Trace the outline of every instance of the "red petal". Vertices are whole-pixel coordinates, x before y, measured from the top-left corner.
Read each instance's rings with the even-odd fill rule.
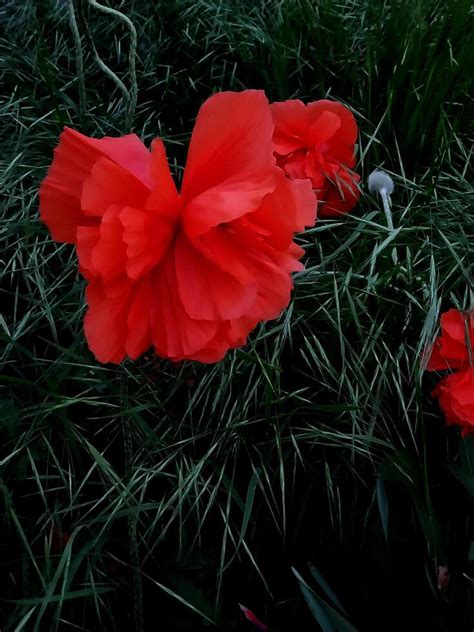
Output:
[[[131,134],[119,137],[105,137],[98,139],[86,137],[73,130],[69,130],[81,140],[86,142],[98,152],[108,158],[131,174],[143,184],[146,188],[151,189],[153,185],[153,179],[150,171],[151,167],[151,156],[149,151],[136,134]]]
[[[97,272],[93,266],[92,257],[92,253],[100,238],[100,226],[94,226],[89,227],[85,226],[79,226],[77,230],[77,245],[76,249],[79,261],[81,273],[88,279],[91,280],[97,276]]]
[[[357,140],[358,132],[356,120],[350,110],[342,104],[338,102],[327,100],[321,100],[308,104],[307,108],[312,123],[311,132],[311,139],[313,144],[322,141],[327,142],[328,146],[328,154],[332,160],[345,164],[349,167],[353,166],[353,159],[354,145]],[[330,113],[340,119],[340,127],[335,130],[332,136],[328,137],[326,130],[322,129],[321,134],[317,123],[321,116],[326,113]]]
[[[429,371],[441,371],[450,368],[450,365],[444,357],[442,356],[441,351],[440,339],[438,338],[435,342],[432,348],[429,359],[426,368]],[[459,368],[457,367],[451,367],[454,368]]]
[[[126,248],[123,238],[123,226],[120,220],[121,207],[113,205],[105,212],[99,230],[99,240],[92,250],[91,257],[92,267],[102,278],[105,282],[109,282],[123,275],[125,271],[126,259]]]
[[[235,178],[226,180],[221,184],[200,194],[185,206],[183,218],[183,225],[186,232],[191,238],[204,234],[214,227],[227,223],[248,213],[258,208],[265,196],[274,190],[276,185],[275,181],[276,169],[271,168],[266,170],[255,171],[246,175],[238,174]]]
[[[239,605],[239,606],[241,610],[247,619],[256,626],[259,630],[264,631],[268,630],[268,626],[260,621],[253,612],[244,606],[240,604]]]
[[[138,207],[144,206],[148,198],[150,191],[144,186],[142,182],[107,158],[99,158],[92,167],[90,176],[84,181],[81,198],[81,207],[86,215],[102,216],[110,205],[115,204],[122,206],[128,205]]]
[[[165,211],[167,215],[177,216],[180,204],[179,196],[169,168],[163,143],[160,139],[155,139],[152,144],[151,153],[151,175],[153,183],[153,191],[147,203],[148,210],[157,210],[162,213]]]
[[[169,169],[163,143],[158,139],[152,143],[151,168],[154,190],[148,197],[143,210],[129,205],[123,209],[121,215],[121,220],[124,226],[124,239],[127,245],[127,273],[131,279],[135,279],[149,271],[158,264],[169,246],[175,231],[181,208],[181,202]]]
[[[126,207],[120,212],[120,217],[123,227],[123,239],[127,246],[126,253],[127,258],[126,269],[128,276],[134,280],[152,270],[161,260],[171,243],[175,230],[174,222],[165,216],[161,216],[157,213],[130,207]]]
[[[198,113],[190,144],[182,188],[182,194],[186,203],[200,194],[229,180],[236,181],[240,175],[243,182],[252,174],[272,167],[274,163],[272,155],[272,143],[273,123],[267,99],[263,91],[247,90],[240,92],[224,92],[215,94],[205,102]]]
[[[255,225],[255,230],[265,236],[265,241],[278,249],[286,250],[292,241],[295,232],[303,231],[306,226],[315,224],[317,203],[309,180],[301,180],[289,181],[281,172],[277,180],[277,186],[273,192],[265,197],[258,209],[252,213],[248,214],[245,219]],[[258,243],[254,243],[253,247],[258,247]]]
[[[464,315],[456,309],[452,308],[440,316],[440,323],[442,332],[448,334],[450,338],[463,344],[465,344],[465,322]]]
[[[173,252],[169,251],[165,258],[153,275],[152,281],[153,301],[151,326],[152,330],[152,340],[158,355],[175,360],[185,359],[205,348],[207,344],[215,335],[218,329],[218,323],[214,321],[194,320],[186,312],[179,296]]]
[[[274,149],[278,154],[285,155],[304,147],[308,147],[310,139],[309,134],[310,129],[308,111],[304,103],[299,100],[289,100],[282,102],[277,102],[270,105],[275,128],[273,140],[274,142]]]
[[[104,363],[111,362],[118,363],[122,361],[126,354],[125,348],[127,337],[127,317],[131,288],[130,284],[116,286],[114,296],[108,295],[102,282],[100,279],[90,282],[86,290],[86,299],[89,307],[84,320],[84,328],[87,341],[90,349],[98,361]]]
[[[258,279],[258,292],[256,300],[251,310],[248,315],[253,318],[259,321],[265,321],[274,319],[279,317],[283,309],[288,306],[293,285],[291,277],[286,270],[283,270],[272,262],[256,256],[255,261],[255,272]]]
[[[440,319],[441,331],[441,335],[436,339],[426,370],[435,371],[449,369],[460,369],[466,367],[469,363],[469,356],[466,337],[466,323],[464,314],[455,309],[451,309],[441,315]],[[474,330],[472,317],[467,316],[470,339],[472,343]]]
[[[195,354],[189,356],[189,359],[196,360],[205,363],[213,363],[222,359],[229,350],[243,346],[246,342],[248,334],[254,329],[258,322],[258,320],[243,317],[235,320],[226,321],[221,324],[214,338],[209,341],[205,347]]]
[[[97,220],[85,217],[80,205],[83,183],[89,176],[95,162],[102,156],[108,157],[137,177],[146,185],[149,180],[149,165],[150,153],[135,135],[114,138],[92,139],[66,127],[60,137],[60,141],[54,153],[54,159],[46,177],[42,182],[39,193],[40,199],[40,217],[47,225],[54,239],[71,243],[76,243],[76,230],[79,225],[86,226],[97,224]]]
[[[341,119],[337,114],[329,110],[320,111],[317,107],[318,112],[317,117],[311,125],[310,130],[311,145],[315,145],[318,143],[328,143],[341,128]],[[313,112],[310,107],[309,110],[313,114],[317,108],[313,108]],[[320,102],[316,102],[317,106]]]
[[[148,275],[135,284],[127,315],[127,336],[125,345],[128,356],[133,359],[137,358],[149,348],[152,344],[151,325],[152,297],[151,277]]]
[[[263,197],[274,189],[275,162],[272,151],[273,124],[267,100],[262,91],[247,90],[240,93],[227,92],[216,94],[205,102],[198,115],[192,137],[183,181],[182,196],[185,208],[183,222],[187,235],[194,236],[205,233],[212,227],[228,222],[258,207]]]
[[[311,186],[311,182],[307,180],[295,180],[290,183],[296,206],[296,218],[295,231],[302,232],[307,227],[311,227],[315,224],[317,215],[318,201]]]
[[[183,234],[177,237],[175,258],[179,295],[187,314],[193,319],[212,320],[222,321],[239,317],[250,309],[256,297],[256,284],[243,285],[232,276],[222,271],[208,259],[195,249]]]

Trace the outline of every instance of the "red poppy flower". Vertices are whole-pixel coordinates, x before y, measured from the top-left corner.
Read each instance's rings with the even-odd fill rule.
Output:
[[[358,132],[356,122],[351,112],[340,103],[327,100],[319,100],[306,105],[299,100],[289,100],[271,104],[275,130],[273,140],[277,163],[290,179],[310,179],[320,205],[318,215],[322,217],[334,217],[352,210],[361,195],[357,185],[361,177],[351,171],[355,165],[354,147]]]
[[[446,376],[441,380],[432,394],[433,397],[439,398],[439,404],[445,415],[447,424],[455,424],[461,426],[463,436],[474,434],[474,366],[469,367]]]
[[[465,314],[455,309],[451,309],[441,315],[440,322],[441,330],[441,334],[436,340],[430,352],[430,358],[427,365],[427,370],[432,371],[436,371],[448,369],[459,369],[467,367],[469,363],[468,335],[472,350],[474,343],[474,311]]]
[[[62,133],[52,166],[40,189],[40,214],[55,239],[76,244],[81,273],[87,278],[85,332],[89,347],[100,362],[119,362],[128,355],[134,359],[152,345],[160,356],[175,360],[192,359],[210,363],[221,359],[228,349],[240,347],[258,322],[276,318],[289,302],[292,281],[290,273],[303,268],[298,260],[304,251],[293,242],[294,233],[315,222],[315,203],[309,182],[289,182],[275,163],[272,150],[273,123],[268,101],[262,91],[215,94],[202,106],[193,131],[182,186],[179,195],[169,171],[162,140],[154,140],[150,153],[134,134],[118,138],[92,139],[68,128]]]

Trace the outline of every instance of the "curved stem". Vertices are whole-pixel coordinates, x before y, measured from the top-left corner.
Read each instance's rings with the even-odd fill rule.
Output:
[[[86,103],[86,98],[85,83],[83,63],[83,55],[81,39],[76,20],[74,4],[74,0],[68,0],[68,8],[70,25],[74,40],[75,46],[76,70],[78,78],[79,90],[79,112],[81,117],[83,117],[85,113]]]
[[[137,96],[138,90],[137,85],[136,68],[137,33],[133,23],[126,15],[115,9],[102,5],[96,0],[89,0],[89,4],[93,7],[102,12],[116,17],[126,24],[130,31],[129,65],[129,69],[131,88],[129,93],[123,83],[100,59],[95,49],[96,59],[103,69],[115,82],[119,86],[121,90],[125,92],[128,103],[128,107],[126,123],[127,129],[131,132],[137,101]]]

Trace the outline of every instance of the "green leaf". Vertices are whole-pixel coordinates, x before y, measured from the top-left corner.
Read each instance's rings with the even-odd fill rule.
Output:
[[[325,593],[338,608],[345,614],[346,613],[341,603],[327,582],[319,571],[310,563],[308,563],[309,569],[313,577]]]
[[[314,592],[314,591],[294,568],[291,569],[297,579],[303,596],[315,619],[321,627],[324,632],[359,632],[356,628],[346,620],[347,619],[338,612],[329,604]],[[323,581],[325,586],[324,590],[329,589],[329,593],[335,598],[335,595],[324,580]],[[336,597],[337,604],[339,602]]]

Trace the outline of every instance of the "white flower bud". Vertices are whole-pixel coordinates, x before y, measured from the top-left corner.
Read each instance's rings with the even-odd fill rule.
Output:
[[[391,177],[385,172],[381,170],[375,170],[368,176],[368,185],[369,191],[379,193],[381,193],[383,189],[389,195],[393,192],[394,188],[394,183]]]

